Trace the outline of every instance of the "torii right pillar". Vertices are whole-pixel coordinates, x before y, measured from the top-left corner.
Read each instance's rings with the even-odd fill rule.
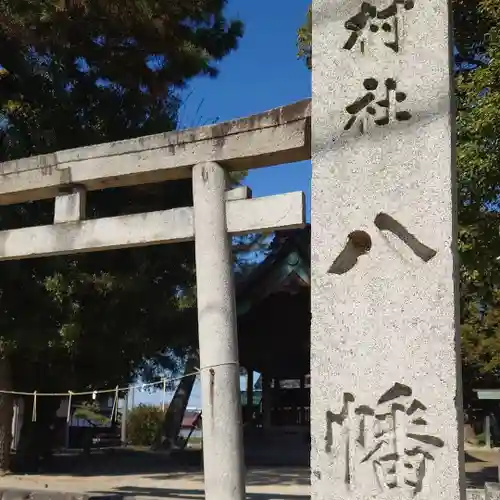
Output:
[[[451,75],[449,8],[447,0],[350,0],[313,0],[312,215],[312,299],[311,400],[312,436],[312,500],[358,500],[377,499],[460,500],[465,498],[463,452],[456,249],[456,200]]]

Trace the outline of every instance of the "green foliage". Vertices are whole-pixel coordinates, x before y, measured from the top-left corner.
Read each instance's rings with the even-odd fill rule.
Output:
[[[201,0],[162,2],[149,0],[103,1],[86,1],[20,0],[16,2],[0,0],[0,42],[1,46],[0,105],[9,126],[0,155],[0,160],[159,132],[170,130],[175,126],[179,101],[174,91],[196,75],[205,74],[213,77],[217,75],[216,63],[236,47],[243,28],[239,21],[228,22],[221,13],[227,0]]]
[[[304,24],[298,30],[297,37],[297,41],[298,57],[304,61],[308,69],[312,69],[312,7],[310,6],[308,10],[306,20]]]
[[[473,388],[498,386],[500,382],[500,281],[500,250],[499,215],[500,173],[498,167],[500,156],[500,144],[498,140],[500,129],[500,66],[498,59],[500,52],[500,4],[491,0],[483,0],[479,2],[455,2],[454,7],[455,29],[457,44],[460,51],[458,61],[461,65],[456,84],[458,110],[457,117],[457,157],[459,200],[459,239],[461,282],[461,312],[463,371],[465,401],[470,406],[479,406],[473,395]]]
[[[101,425],[105,425],[110,423],[110,418],[100,412],[100,406],[95,402],[91,403],[83,403],[76,408],[73,414],[75,418],[87,420],[90,423],[95,423]]]
[[[234,237],[232,246],[233,252],[234,268],[235,280],[237,284],[248,276],[266,256],[270,250],[270,245],[272,241],[272,237],[268,234],[251,234],[247,235]]]
[[[223,14],[226,0],[138,1],[61,0],[0,0],[0,161],[176,129],[180,102],[177,91],[196,75],[217,76],[217,62],[236,48],[243,29],[240,21],[227,21]],[[192,291],[195,283],[193,244],[173,245],[0,264],[0,344],[12,360],[13,384],[17,390],[62,391],[124,386],[137,374],[153,380],[166,369],[177,370],[179,355],[192,348],[196,338],[196,315]],[[186,206],[193,202],[189,180],[88,193],[87,216],[92,218]],[[1,229],[52,223],[54,201],[42,201],[1,208],[0,221]]]
[[[455,54],[455,59],[459,62],[465,62],[483,66],[487,65],[487,61],[480,58],[486,53],[489,33],[497,23],[494,11],[498,9],[495,0],[453,0],[451,6],[452,6],[454,37],[453,41],[458,54]]]
[[[139,405],[131,410],[128,415],[127,422],[127,433],[129,444],[137,446],[152,446],[161,430],[165,413],[159,407],[148,405]]]

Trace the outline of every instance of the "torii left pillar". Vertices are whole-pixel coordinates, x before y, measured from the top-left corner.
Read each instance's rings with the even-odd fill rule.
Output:
[[[230,238],[227,232],[226,209],[226,172],[218,163],[209,162],[194,166],[192,174],[193,189],[198,319],[202,397],[203,445],[205,491],[205,500],[245,500],[245,473],[243,447],[238,352],[235,299]]]

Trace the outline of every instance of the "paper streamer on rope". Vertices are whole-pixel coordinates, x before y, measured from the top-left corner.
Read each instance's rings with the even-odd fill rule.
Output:
[[[34,391],[33,396],[33,404],[32,417],[32,421],[35,422],[36,422],[37,414],[37,391]]]
[[[69,423],[71,419],[72,401],[72,391],[68,391],[68,401],[67,418],[67,422]]]
[[[162,390],[162,412],[165,412],[165,407],[166,389],[166,379],[163,379]]]
[[[115,391],[115,395],[114,399],[113,404],[111,415],[111,419],[113,422],[116,421],[117,416],[118,412],[118,408],[119,390],[119,386],[116,386]]]

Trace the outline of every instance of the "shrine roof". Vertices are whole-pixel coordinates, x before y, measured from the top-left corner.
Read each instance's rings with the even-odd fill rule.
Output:
[[[270,295],[280,292],[286,292],[293,293],[301,288],[310,288],[310,226],[307,224],[306,228],[278,231],[271,245],[271,251],[266,258],[244,281],[240,282],[236,292],[238,313],[240,315],[246,314],[250,309]]]
[[[298,378],[309,373],[310,329],[310,226],[300,229],[277,231],[268,256],[237,288],[237,305],[240,363],[245,367],[272,377],[285,378]]]

